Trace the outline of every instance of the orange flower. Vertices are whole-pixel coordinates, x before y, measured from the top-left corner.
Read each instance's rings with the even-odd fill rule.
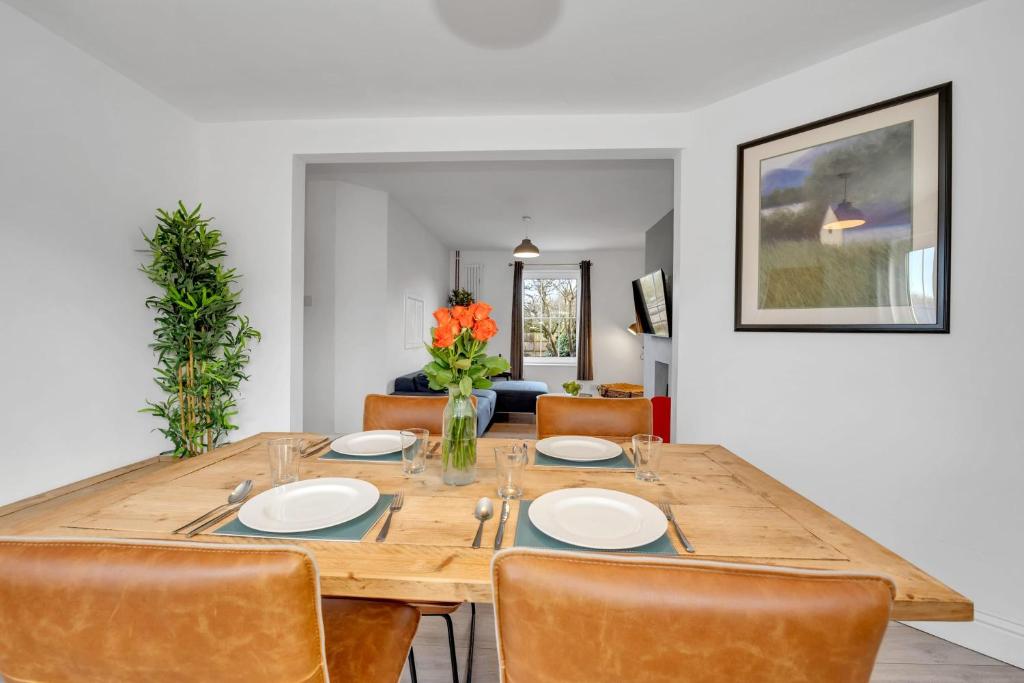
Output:
[[[493,337],[498,331],[497,325],[492,318],[485,318],[478,321],[473,329],[473,336],[476,341],[486,341]]]
[[[462,306],[456,306],[451,309],[451,316],[464,328],[472,328],[474,320],[469,308]]]
[[[476,321],[481,321],[489,317],[492,310],[492,308],[489,304],[482,302],[478,302],[471,305],[469,309],[473,319]]]
[[[433,315],[439,326],[446,326],[448,322],[452,319],[451,313],[448,308],[442,307],[434,311]]]
[[[440,325],[434,329],[434,336],[433,345],[438,348],[448,348],[452,346],[454,342],[454,336],[451,325]]]

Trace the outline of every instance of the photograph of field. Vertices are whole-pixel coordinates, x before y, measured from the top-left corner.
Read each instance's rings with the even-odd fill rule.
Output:
[[[907,306],[907,254],[911,250],[913,147],[913,121],[908,121],[761,160],[759,172],[759,218],[758,309],[798,309]]]

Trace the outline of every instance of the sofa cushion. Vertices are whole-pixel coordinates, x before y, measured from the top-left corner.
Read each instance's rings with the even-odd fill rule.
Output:
[[[496,393],[497,397],[495,408],[496,412],[515,412],[536,413],[536,400],[538,396],[548,393],[548,387],[546,383],[537,381],[513,380],[495,382],[491,389]]]
[[[403,394],[408,393],[416,393],[416,376],[423,373],[416,371],[395,378],[394,387],[394,392]]]

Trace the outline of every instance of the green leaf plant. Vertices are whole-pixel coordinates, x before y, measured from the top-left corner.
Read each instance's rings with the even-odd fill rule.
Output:
[[[154,341],[150,345],[157,357],[154,381],[164,395],[163,400],[149,402],[140,412],[152,414],[166,423],[159,430],[174,446],[173,454],[178,457],[191,457],[215,448],[236,425],[231,420],[237,413],[236,398],[241,382],[248,379],[244,369],[250,360],[249,347],[262,337],[251,325],[248,318],[237,314],[241,291],[235,287],[239,277],[235,269],[224,267],[225,247],[220,230],[210,228],[211,219],[200,216],[201,205],[190,211],[180,202],[173,212],[157,209],[157,225],[151,237],[143,234],[150,251],[151,261],[139,268],[161,291],[147,298],[146,305],[155,315]]]

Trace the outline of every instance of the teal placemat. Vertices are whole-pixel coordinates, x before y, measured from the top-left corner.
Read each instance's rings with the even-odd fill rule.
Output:
[[[635,548],[610,551],[600,551],[562,542],[551,537],[538,530],[529,519],[528,510],[532,501],[521,500],[520,504],[514,545],[518,547],[526,547],[559,550],[572,550],[590,552],[606,552],[665,555],[678,556],[679,554],[666,534],[657,540],[649,544]]]
[[[259,531],[246,526],[236,518],[211,533],[220,535],[259,537],[319,541],[327,540],[332,541],[360,541],[367,532],[387,510],[393,497],[391,494],[383,494],[379,499],[375,506],[361,516],[347,522],[331,527],[307,532],[289,533],[275,533]]]
[[[339,453],[332,450],[319,458],[321,460],[346,461],[373,462],[401,462],[402,458],[402,451],[372,456],[356,456]]]
[[[535,456],[535,464],[544,467],[557,467],[615,469],[623,469],[634,470],[633,462],[627,457],[624,451],[620,451],[619,455],[610,459],[598,461],[589,461],[583,462],[566,460],[553,457],[547,455],[536,449]]]

